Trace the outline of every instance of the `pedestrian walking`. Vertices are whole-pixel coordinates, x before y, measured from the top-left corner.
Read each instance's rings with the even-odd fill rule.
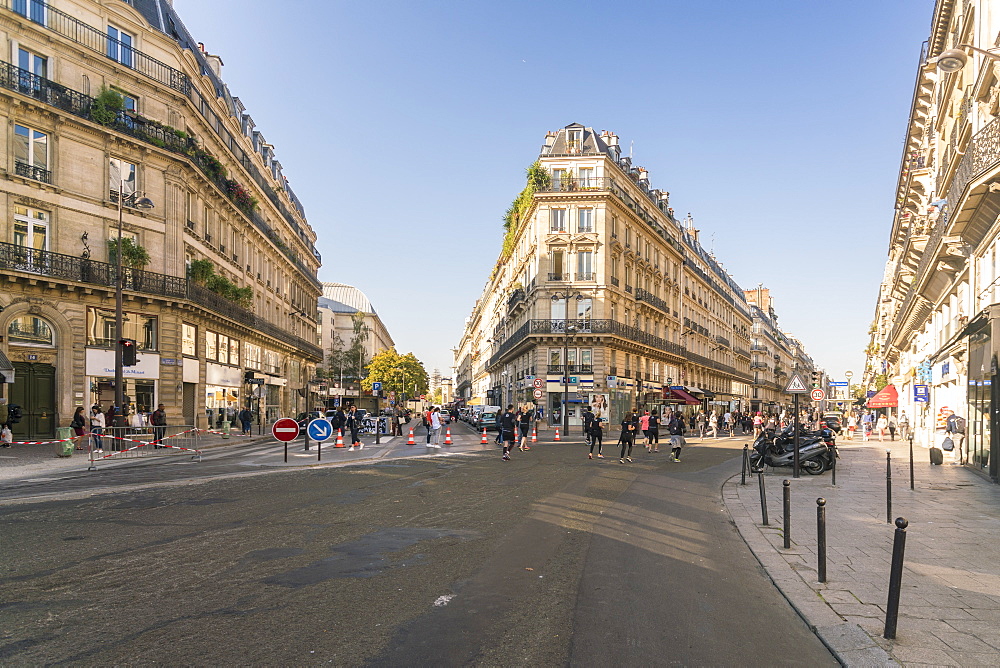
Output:
[[[351,445],[348,450],[353,451],[356,446],[358,450],[363,449],[363,444],[360,440],[359,433],[362,426],[362,421],[360,416],[357,411],[357,407],[352,404],[349,409],[346,415],[346,427],[350,430]]]
[[[857,427],[857,418],[852,412],[847,419],[847,440],[852,440]]]
[[[634,410],[629,414],[627,414],[621,423],[621,433],[619,441],[621,445],[620,463],[632,462],[631,453],[639,422],[639,417]]]
[[[428,447],[430,447],[431,441],[431,410],[434,406],[430,406],[422,415],[422,423],[425,428],[426,432],[426,443]]]
[[[103,442],[102,435],[106,425],[105,416],[100,406],[95,405],[92,409],[92,414],[90,418],[90,430],[92,442],[92,452],[103,453]]]
[[[592,445],[591,431],[595,418],[595,414],[589,405],[584,407],[584,410],[582,414],[583,428],[586,444]]]
[[[894,442],[897,428],[896,422],[894,417],[889,416],[887,427],[890,434],[890,440]]]
[[[650,413],[647,409],[639,419],[639,428],[645,440],[644,444],[648,452],[651,452],[651,448],[648,433]]]
[[[436,448],[440,448],[442,422],[439,407],[432,407],[430,419],[431,421],[430,429],[431,433],[431,442],[430,447]]]
[[[886,432],[888,428],[888,418],[884,415],[880,415],[876,423],[876,431],[878,432],[879,440],[880,442],[884,442],[884,437]]]
[[[676,462],[680,462],[681,450],[684,444],[684,440],[683,436],[684,430],[684,425],[683,421],[674,414],[665,425],[670,436],[670,441],[671,451],[670,460]]]
[[[167,422],[167,418],[164,404],[161,403],[157,405],[157,410],[152,413],[150,418],[150,422],[153,428],[153,441],[154,449],[165,447],[160,445],[165,437]]]
[[[709,436],[714,438],[718,438],[718,433],[717,418],[714,409],[709,415],[707,421],[707,428],[704,436]]]
[[[531,449],[528,443],[530,432],[531,424],[534,418],[530,404],[527,404],[522,406],[517,416],[517,421],[520,432],[519,448],[523,451],[527,451]]]
[[[509,454],[513,447],[517,422],[515,413],[513,411],[513,405],[509,404],[498,420],[498,424],[503,448],[503,460],[508,461],[511,459]]]
[[[593,453],[595,445],[597,446],[597,458],[604,458],[602,453],[603,441],[603,433],[602,424],[600,418],[596,418],[591,427],[590,434],[591,438],[590,445],[590,451],[588,455],[588,459],[593,459]]]
[[[251,435],[252,413],[248,407],[243,407],[238,415],[241,425],[241,435],[247,436]]]
[[[764,422],[761,412],[757,411],[753,417],[752,424],[754,431],[754,436],[755,440],[760,436],[763,430],[763,426]]]
[[[905,412],[906,411],[902,411],[899,416],[897,423],[900,436],[901,440],[906,440],[909,435],[909,420]]]
[[[649,416],[647,438],[653,448],[652,453],[658,453],[659,429],[660,419],[656,412],[655,412]]]
[[[70,426],[73,430],[75,435],[75,450],[84,450],[81,444],[82,443],[82,439],[86,434],[86,418],[83,406],[78,406],[75,411],[71,421]]]

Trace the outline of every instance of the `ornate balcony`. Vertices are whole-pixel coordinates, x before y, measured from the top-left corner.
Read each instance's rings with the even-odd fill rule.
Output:
[[[24,163],[17,161],[15,163],[15,173],[19,176],[38,181],[48,184],[52,184],[51,175],[51,171]]]

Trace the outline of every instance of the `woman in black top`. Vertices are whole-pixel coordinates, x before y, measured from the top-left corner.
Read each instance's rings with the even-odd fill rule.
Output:
[[[621,425],[621,434],[620,438],[621,448],[620,463],[632,462],[631,455],[632,448],[638,426],[638,416],[634,411],[622,420]]]
[[[655,411],[649,417],[647,434],[646,435],[650,446],[652,446],[652,452],[658,452],[658,439],[659,417]]]
[[[588,459],[593,459],[593,453],[594,447],[596,444],[598,451],[597,458],[604,458],[602,452],[603,443],[602,442],[603,437],[602,424],[600,418],[595,417],[591,424],[589,432],[590,440],[590,451],[588,455]]]

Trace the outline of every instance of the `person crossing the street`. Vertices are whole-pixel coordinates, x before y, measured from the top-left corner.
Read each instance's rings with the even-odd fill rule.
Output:
[[[510,452],[514,446],[515,434],[517,426],[517,419],[513,409],[513,405],[509,404],[504,412],[500,417],[498,423],[500,428],[503,451],[503,460],[510,461]]]
[[[639,417],[634,409],[622,419],[620,441],[621,446],[620,463],[632,462],[631,453],[639,423]]]

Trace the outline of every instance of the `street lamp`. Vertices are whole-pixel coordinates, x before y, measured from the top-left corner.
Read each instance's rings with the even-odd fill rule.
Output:
[[[578,292],[563,294],[557,292],[551,296],[552,302],[557,302],[562,300],[566,300],[566,310],[564,322],[564,338],[563,361],[564,370],[563,379],[562,424],[564,434],[568,434],[568,404],[569,382],[568,344],[571,331],[575,332],[577,328],[575,324],[570,324],[568,316],[569,300],[575,298],[578,302],[585,298],[583,294]]]
[[[847,387],[847,395],[846,397],[849,402],[852,397],[851,392],[851,378],[854,376],[853,371],[848,370],[844,374],[848,384]]]
[[[979,53],[992,59],[996,60],[1000,59],[1000,54],[993,50],[986,50],[967,44],[960,44],[955,48],[949,49],[942,52],[936,57],[927,60],[926,64],[930,66],[935,66],[943,72],[948,73],[952,73],[960,70],[964,67],[968,60],[968,56],[963,49],[967,49],[974,52]]]
[[[123,353],[124,326],[123,305],[122,246],[123,214],[126,198],[124,192],[124,178],[120,173],[120,179],[118,197],[118,217],[116,255],[116,333],[115,356],[115,401],[119,416],[124,420]],[[154,208],[154,203],[146,197],[139,197],[139,193],[133,192],[128,197],[129,205],[135,208],[146,210]]]

